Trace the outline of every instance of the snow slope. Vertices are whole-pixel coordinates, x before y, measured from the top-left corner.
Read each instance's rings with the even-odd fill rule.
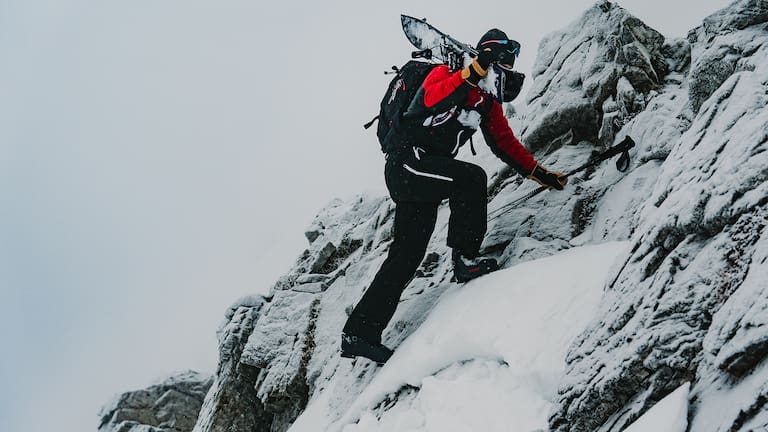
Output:
[[[528,431],[545,427],[568,347],[594,314],[599,303],[608,269],[627,247],[626,241],[571,249],[551,257],[525,263],[495,273],[461,286],[454,286],[444,294],[425,322],[401,344],[393,356],[340,418],[336,419],[328,402],[336,397],[332,393],[349,391],[338,383],[346,374],[371,364],[366,360],[360,359],[340,370],[324,392],[317,393],[305,412],[289,430],[293,432],[307,432],[321,430],[343,430],[347,432],[407,430],[414,431]],[[395,401],[393,395],[403,392]]]
[[[660,401],[636,421],[623,431],[626,432],[656,432],[660,431],[669,432],[686,432],[688,424],[687,416],[688,410],[688,399],[690,388],[690,383],[686,383]]]

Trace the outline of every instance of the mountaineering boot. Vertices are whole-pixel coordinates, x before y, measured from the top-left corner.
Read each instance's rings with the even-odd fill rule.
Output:
[[[483,275],[490,273],[499,269],[499,267],[495,259],[478,257],[479,258],[469,258],[464,256],[458,251],[454,249],[452,256],[454,267],[454,274],[458,282],[463,283]]]
[[[343,332],[341,344],[341,357],[347,358],[364,357],[376,362],[381,365],[385,363],[392,355],[393,351],[380,343],[376,343],[368,341],[358,336],[345,334]]]

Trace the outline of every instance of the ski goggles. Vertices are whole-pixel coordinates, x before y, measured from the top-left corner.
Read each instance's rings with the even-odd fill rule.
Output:
[[[500,54],[496,63],[502,70],[509,71],[513,71],[515,60],[519,55],[521,46],[519,42],[509,39],[504,40],[489,40],[482,43],[485,44],[491,42],[506,46]]]

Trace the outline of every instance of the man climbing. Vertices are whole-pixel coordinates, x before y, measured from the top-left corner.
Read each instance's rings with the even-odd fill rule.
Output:
[[[387,257],[367,290],[352,312],[343,330],[341,346],[342,357],[363,356],[382,364],[388,360],[393,351],[381,343],[382,333],[394,314],[401,294],[425,256],[427,246],[434,229],[439,206],[442,200],[449,199],[450,213],[447,242],[452,251],[455,279],[461,283],[499,269],[495,259],[478,256],[487,226],[487,179],[484,170],[476,165],[454,159],[461,147],[479,127],[493,153],[523,175],[547,187],[562,190],[568,177],[540,166],[515,136],[504,115],[501,103],[492,94],[480,88],[480,82],[494,65],[499,73],[507,74],[509,86],[503,89],[499,98],[507,102],[519,94],[524,75],[511,71],[521,46],[498,29],[491,29],[481,38],[477,46],[478,54],[469,66],[452,72],[447,65],[439,65],[430,71],[404,115],[403,122],[411,125],[386,147],[385,179],[391,198],[395,201],[394,238]]]

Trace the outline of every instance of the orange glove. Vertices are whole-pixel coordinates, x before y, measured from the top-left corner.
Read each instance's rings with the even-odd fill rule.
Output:
[[[480,80],[487,75],[487,68],[483,68],[478,62],[478,58],[475,58],[472,63],[463,69],[461,73],[461,77],[467,82],[474,87],[477,87]]]

